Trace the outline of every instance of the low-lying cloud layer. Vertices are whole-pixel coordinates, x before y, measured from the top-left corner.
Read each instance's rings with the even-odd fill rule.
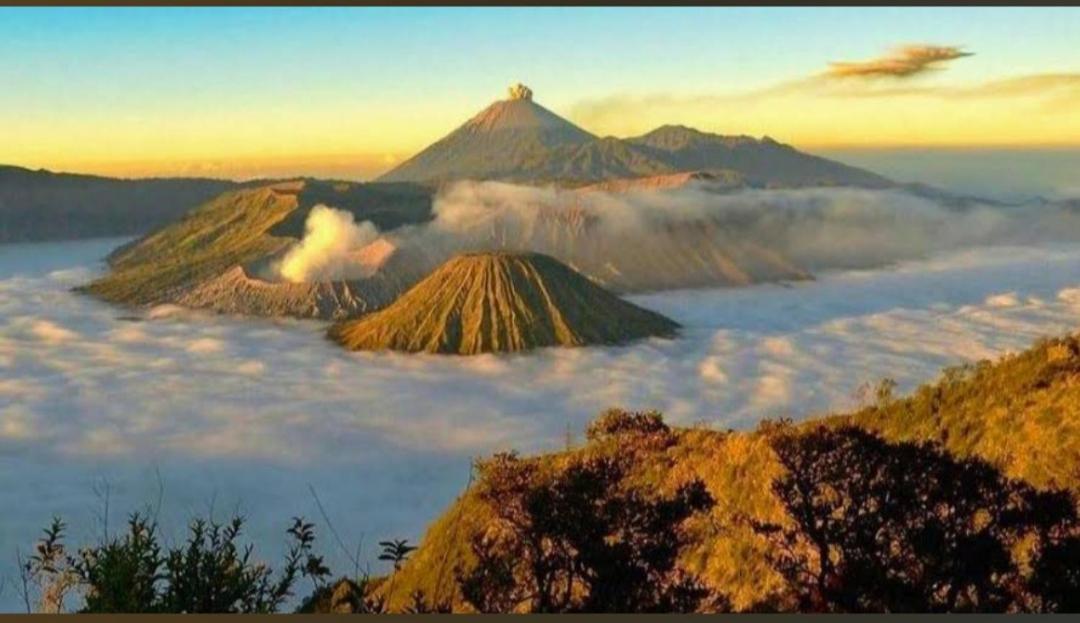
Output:
[[[320,516],[306,486],[313,485],[347,544],[393,537],[419,538],[423,528],[465,485],[471,458],[502,449],[538,450],[561,446],[568,426],[578,434],[598,411],[611,405],[662,409],[672,422],[736,428],[753,426],[762,416],[801,416],[856,404],[859,385],[891,375],[906,389],[935,376],[941,367],[1027,347],[1036,337],[1076,330],[1080,316],[1080,245],[972,249],[881,270],[824,273],[811,283],[668,292],[631,297],[635,302],[672,317],[686,328],[677,340],[655,339],[620,348],[549,349],[526,355],[463,358],[344,352],[322,339],[322,323],[242,319],[188,312],[174,307],[154,308],[140,323],[121,319],[126,312],[68,291],[101,268],[94,265],[116,242],[0,247],[0,505],[7,509],[0,552],[29,545],[52,516],[59,513],[84,532],[71,535],[76,541],[98,534],[96,484],[109,480],[114,525],[128,512],[163,496],[162,529],[175,536],[190,513],[212,511],[221,517],[237,508],[253,519],[250,535],[270,557],[290,515]],[[0,609],[17,608],[16,594],[0,594]],[[328,543],[334,569],[352,568]],[[0,575],[13,575],[13,561],[0,557]]]
[[[957,46],[907,45],[898,48],[886,55],[872,60],[851,62],[832,62],[826,76],[833,78],[907,78],[938,69],[947,63],[973,54],[963,50]]]

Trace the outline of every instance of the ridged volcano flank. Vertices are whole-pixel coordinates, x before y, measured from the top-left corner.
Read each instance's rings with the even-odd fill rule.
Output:
[[[888,187],[893,183],[873,173],[807,154],[767,138],[716,135],[681,126],[664,126],[637,138],[597,137],[533,101],[532,91],[519,83],[510,88],[510,98],[495,102],[457,129],[382,176],[379,181],[439,183],[465,179],[578,186],[622,178],[652,177],[692,171],[718,172],[739,178],[738,186],[773,187],[831,186]]]
[[[673,336],[679,325],[660,315],[626,302],[549,256],[531,253],[475,253],[460,255],[445,263],[387,308],[356,320],[341,323],[331,328],[328,336],[351,350],[391,350],[471,355],[488,352],[512,352],[547,346],[576,346],[590,344],[617,344],[650,336]]]
[[[531,100],[522,97],[495,102],[448,135],[382,176],[379,181],[403,181],[440,182],[457,179],[531,179],[538,164],[549,162],[556,152],[573,150],[596,139],[596,137]]]

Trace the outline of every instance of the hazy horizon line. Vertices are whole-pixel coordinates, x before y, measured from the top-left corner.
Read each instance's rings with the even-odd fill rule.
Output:
[[[243,182],[261,179],[284,179],[306,177],[360,182],[373,180],[419,152],[405,154],[362,153],[302,155],[294,157],[238,158],[225,156],[200,159],[156,160],[122,160],[87,163],[54,164],[0,160],[0,166],[16,167],[32,171],[46,171],[59,174],[84,175],[134,180],[160,178],[203,178]],[[875,145],[838,143],[834,144],[788,144],[810,154],[835,152],[864,153],[909,153],[923,151],[949,153],[1064,153],[1080,151],[1080,144],[1054,143],[1012,144],[893,144]]]

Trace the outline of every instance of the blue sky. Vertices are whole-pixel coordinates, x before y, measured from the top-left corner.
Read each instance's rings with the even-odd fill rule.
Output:
[[[3,8],[0,15],[0,81],[6,86],[0,116],[21,128],[0,151],[0,160],[41,163],[85,149],[85,161],[116,162],[209,157],[284,158],[290,154],[405,154],[444,134],[504,92],[510,82],[521,80],[533,88],[541,104],[573,118],[580,104],[612,97],[675,96],[752,91],[821,72],[831,61],[871,59],[901,44],[957,45],[976,54],[927,79],[969,84],[1028,74],[1080,72],[1080,9],[757,8],[753,9],[450,8],[96,9]],[[772,121],[773,116],[730,120],[731,131],[759,132],[777,124],[796,141],[821,142],[822,129],[793,130]],[[598,133],[639,130],[647,114],[593,119]],[[702,112],[672,110],[673,122],[687,121],[723,132],[724,119],[704,117]],[[306,137],[288,137],[279,148],[257,138],[274,128]]]

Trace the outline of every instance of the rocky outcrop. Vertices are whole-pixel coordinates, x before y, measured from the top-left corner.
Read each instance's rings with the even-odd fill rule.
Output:
[[[283,316],[335,320],[353,317],[383,307],[404,289],[392,279],[381,276],[357,281],[337,281],[296,283],[281,281],[267,281],[252,277],[240,266],[236,266],[217,277],[199,284],[176,298],[175,303],[187,307],[212,310],[221,313],[263,316]]]

